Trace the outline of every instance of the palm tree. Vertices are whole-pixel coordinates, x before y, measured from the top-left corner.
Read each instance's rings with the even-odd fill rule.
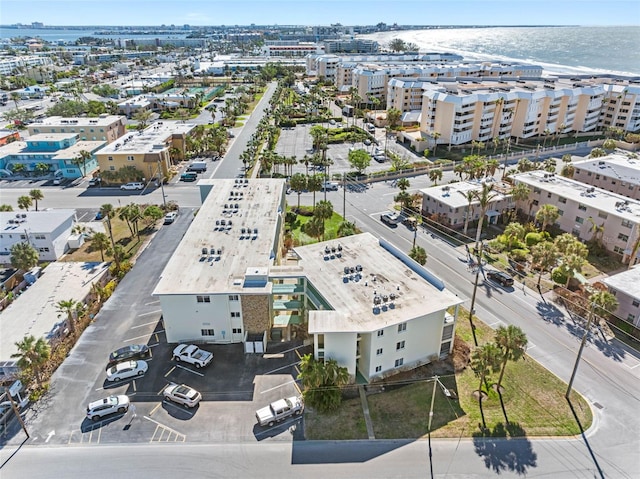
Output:
[[[517,183],[510,191],[511,198],[517,203],[518,202],[524,201],[528,200],[531,192],[530,188],[526,184],[522,183]]]
[[[428,175],[430,180],[433,182],[433,186],[437,186],[437,181],[441,180],[443,176],[443,172],[441,168],[430,169]]]
[[[466,237],[467,234],[469,221],[473,211],[472,204],[475,198],[474,192],[473,190],[469,190],[465,192],[459,191],[465,198],[467,201],[467,208],[465,214],[465,220],[463,229],[463,233]]]
[[[585,260],[582,256],[572,253],[567,255],[562,258],[561,267],[567,277],[565,287],[568,287],[570,280],[574,277],[576,273],[580,273],[585,262]]]
[[[501,392],[501,385],[507,363],[510,360],[515,362],[522,358],[525,354],[528,341],[524,332],[519,328],[513,325],[506,326],[508,327],[500,326],[496,331],[496,344],[502,349],[502,366],[496,388]]]
[[[38,264],[39,258],[39,254],[37,250],[27,242],[20,242],[14,244],[10,249],[10,261],[12,266],[20,270],[26,271]]]
[[[339,237],[351,236],[352,235],[356,234],[357,230],[354,223],[344,220],[339,226],[337,232]]]
[[[434,156],[435,156],[437,148],[438,140],[441,136],[441,133],[440,133],[436,131],[432,131],[430,135],[433,139],[434,145],[433,152]]]
[[[478,389],[479,401],[481,401],[483,390],[482,392],[482,387],[485,382],[486,376],[492,372],[496,372],[499,370],[501,363],[501,356],[502,352],[496,344],[492,343],[487,343],[480,347],[476,348],[471,355],[471,359],[470,366],[474,373],[479,379],[479,387]]]
[[[314,209],[314,217],[319,218],[323,223],[323,231],[324,229],[324,224],[326,220],[331,218],[333,214],[333,206],[331,202],[326,200],[320,200]],[[323,232],[323,239],[324,237],[324,230]]]
[[[33,202],[32,198],[29,196],[20,196],[17,200],[18,207],[27,211],[32,206]]]
[[[35,210],[38,211],[38,201],[43,199],[45,197],[40,189],[33,189],[29,191],[29,196],[35,203]]]
[[[20,341],[15,343],[18,351],[10,356],[18,359],[17,364],[20,369],[25,370],[31,370],[35,377],[37,385],[40,386],[42,382],[42,369],[49,359],[51,352],[49,344],[43,337],[36,340],[35,336],[29,335],[24,338]]]
[[[545,204],[540,207],[536,213],[535,218],[537,222],[541,223],[541,232],[544,232],[549,224],[553,224],[559,217],[559,212],[558,208],[554,205],[549,204]]]
[[[400,191],[405,192],[410,186],[410,182],[408,178],[401,178],[397,180],[396,184]]]
[[[505,227],[504,234],[508,241],[508,248],[511,249],[514,242],[517,241],[521,241],[524,239],[526,231],[524,226],[522,224],[515,222],[511,222]]]
[[[537,244],[531,247],[532,263],[538,268],[539,272],[537,285],[540,287],[542,274],[551,268],[556,265],[559,253],[557,248],[553,242],[545,241]]]
[[[56,305],[58,313],[66,314],[70,332],[74,338],[76,334],[75,318],[79,312],[84,308],[84,304],[72,299],[67,300],[60,300]]]
[[[322,189],[323,181],[324,181],[322,175],[315,174],[308,177],[307,187],[310,192],[312,192],[313,198],[313,207],[315,210],[316,204],[316,192],[318,192]]]
[[[498,196],[499,193],[493,191],[494,187],[494,184],[483,183],[480,191],[476,190],[473,192],[475,197],[479,203],[481,213],[478,221],[478,225],[476,235],[475,248],[478,252],[484,219],[484,217],[493,199]]]
[[[595,314],[601,317],[613,312],[619,307],[619,303],[615,296],[611,293],[607,291],[599,291],[592,293],[589,297],[589,302],[595,306]]]
[[[115,216],[116,212],[111,204],[107,203],[102,205],[100,209],[100,212],[106,223],[109,235],[111,242],[112,250],[116,253],[116,245],[114,240],[111,221]],[[116,263],[116,266],[119,270],[120,266],[120,258],[116,255],[114,255],[114,259]]]
[[[322,236],[324,236],[325,229],[324,226],[324,222],[321,217],[314,216],[311,220],[304,224],[304,232],[310,236],[314,237],[319,241]]]
[[[409,256],[415,261],[421,265],[425,264],[427,260],[427,254],[424,248],[420,246],[413,246],[409,253]]]
[[[290,185],[291,189],[297,193],[298,199],[298,203],[297,208],[300,209],[300,196],[303,191],[307,189],[307,176],[301,173],[297,173],[292,175],[290,181]]]
[[[78,154],[78,156],[72,159],[72,163],[77,166],[82,168],[82,172],[83,176],[86,176],[86,164],[88,160],[92,159],[92,154],[89,152],[85,150],[81,150]]]
[[[18,104],[21,99],[21,97],[19,93],[14,91],[10,93],[11,100],[14,102],[16,110],[19,110],[19,108]]]
[[[91,239],[91,245],[95,248],[99,248],[101,255],[101,261],[104,262],[104,251],[109,248],[110,242],[108,237],[105,233],[99,232],[93,235]]]

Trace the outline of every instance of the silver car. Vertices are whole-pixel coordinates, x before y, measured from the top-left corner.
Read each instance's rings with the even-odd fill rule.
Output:
[[[195,407],[199,403],[202,398],[201,394],[194,389],[186,385],[180,385],[172,383],[164,389],[163,394],[165,398],[173,402],[181,404],[189,408]]]

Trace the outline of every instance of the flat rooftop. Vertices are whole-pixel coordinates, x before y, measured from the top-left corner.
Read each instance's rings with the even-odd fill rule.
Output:
[[[36,120],[28,127],[30,131],[34,128],[45,126],[50,127],[82,126],[108,126],[115,122],[124,121],[126,118],[122,116],[114,115],[103,115],[96,117],[79,117],[67,118],[59,116],[52,116]]]
[[[277,249],[278,232],[283,221],[285,198],[285,179],[218,179],[212,180],[201,180],[198,184],[203,192],[209,191],[202,205],[189,228],[167,264],[154,291],[153,295],[164,295],[230,293],[253,292],[268,291],[269,287],[266,281],[267,269],[273,264]],[[252,276],[265,279],[248,285],[246,279]]]
[[[128,133],[119,138],[115,141],[107,145],[98,152],[101,154],[124,153],[149,153],[161,150],[169,146],[165,143],[174,135],[188,134],[196,125],[189,123],[184,123],[176,121],[170,121],[163,120],[154,123],[141,132]]]
[[[80,300],[86,297],[90,292],[92,283],[98,280],[108,271],[109,263],[52,262],[44,269],[41,277],[0,314],[0,360],[11,360],[10,356],[18,351],[14,344],[21,340],[27,335],[33,335],[37,338],[47,337],[56,332],[58,324],[66,319],[58,316],[56,304],[60,301],[72,298]]]
[[[503,200],[510,196],[511,186],[505,183],[497,181],[489,181],[493,179],[491,177],[486,180],[471,180],[445,184],[425,188],[420,190],[422,194],[436,199],[440,202],[454,208],[466,208],[469,203],[467,199],[468,192],[481,191],[483,183],[495,184],[492,194],[496,195],[491,202],[495,202]],[[479,201],[475,198],[470,205],[478,205]]]
[[[51,210],[16,212],[0,212],[0,234],[24,234],[26,229],[30,234],[39,233],[50,233],[71,217],[75,216],[76,212],[74,209],[53,209]],[[0,240],[0,245],[4,242]],[[0,247],[0,250],[4,249]]]
[[[333,311],[311,311],[309,319],[309,333],[336,332],[370,332],[418,317],[444,310],[463,301],[445,288],[441,289],[426,279],[428,271],[402,253],[400,258],[382,246],[381,242],[368,232],[333,240],[295,248],[306,277],[327,302],[333,307]],[[375,310],[374,298],[378,297],[382,299],[384,295],[394,304],[393,308]],[[345,274],[345,268],[356,268],[355,273]],[[360,278],[356,281],[356,276],[361,266]],[[434,277],[436,284],[441,281]],[[324,251],[328,246],[331,252]],[[397,297],[391,301],[392,294]]]
[[[636,200],[570,179],[538,170],[529,172],[511,175],[514,182],[520,182],[552,193],[595,209],[635,223],[640,223],[640,202]]]
[[[618,151],[603,157],[572,162],[576,170],[583,170],[609,177],[619,179],[620,181],[630,183],[634,185],[640,184],[640,158],[631,156],[628,152]]]
[[[640,298],[640,267],[634,266],[632,268],[614,275],[604,278],[601,281],[608,286],[622,292],[627,295],[634,298]]]

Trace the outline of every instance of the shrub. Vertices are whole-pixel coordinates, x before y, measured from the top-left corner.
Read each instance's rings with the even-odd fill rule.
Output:
[[[506,246],[499,237],[499,238],[492,240],[488,243],[488,246],[491,252],[499,253],[503,252],[506,248]],[[505,235],[500,235],[501,237]]]
[[[554,268],[552,271],[551,275],[551,279],[555,282],[563,285],[567,283],[568,278],[567,273],[560,268]]]
[[[514,260],[518,262],[522,262],[526,261],[529,251],[526,249],[514,248],[509,252],[509,256]]]

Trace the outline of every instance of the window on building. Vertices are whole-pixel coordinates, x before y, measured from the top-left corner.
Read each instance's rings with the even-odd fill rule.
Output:
[[[532,204],[537,206],[539,203],[539,201],[538,200],[534,200],[533,199]]]
[[[26,236],[27,235],[21,234],[20,237],[21,240],[25,240],[27,239]]]
[[[635,315],[631,313],[629,313],[627,317],[627,321],[632,322],[635,320]]]
[[[614,246],[613,250],[615,253],[623,255],[624,253],[624,248],[618,246]]]
[[[39,240],[44,240],[46,239],[45,235],[40,234],[36,234],[35,236],[34,234],[34,239]]]
[[[37,249],[39,250],[37,251],[42,252],[48,252],[51,250],[47,247],[42,247]]]
[[[587,210],[587,206],[582,204],[580,204],[579,203],[578,208],[581,211],[585,211]]]
[[[635,299],[632,303],[633,306],[636,307],[640,306],[640,301],[636,300]]]
[[[240,334],[242,333],[242,329],[240,328],[233,328],[232,331],[233,334]]]
[[[607,213],[601,211],[598,213],[598,217],[602,219],[607,219],[608,215]]]
[[[229,295],[228,297],[229,301],[237,301],[239,300],[239,296],[237,295]]]
[[[382,355],[383,353],[383,348],[378,348],[376,351],[376,355]]]
[[[624,233],[619,233],[617,238],[620,240],[627,242],[629,238],[628,235],[622,234]]]
[[[201,329],[201,336],[215,336],[215,334],[214,329]]]
[[[127,161],[134,161],[135,159],[135,157],[131,155],[128,155],[127,157]]]
[[[584,220],[584,218],[580,217],[576,217],[575,222],[579,224],[583,224]]]
[[[379,365],[375,367],[375,372],[381,372],[382,368],[383,367]]]
[[[113,157],[112,156],[108,156],[108,161],[113,161]]]
[[[440,355],[448,354],[450,350],[451,346],[451,342],[449,341],[448,341],[441,344],[440,353]]]
[[[632,228],[633,226],[632,222],[629,220],[623,219],[621,223],[622,226],[628,228]]]
[[[114,166],[110,166],[109,169],[111,171],[115,171],[115,167]]]
[[[407,327],[407,323],[405,322],[406,323],[401,323],[399,324],[397,329],[398,333],[400,333],[406,331]]]
[[[230,315],[231,313],[231,318],[240,318],[240,312],[231,312]]]
[[[396,350],[400,350],[405,348],[405,340],[396,343]]]
[[[448,325],[443,328],[442,340],[447,340],[452,338],[453,334],[454,325],[452,324]]]
[[[559,196],[558,201],[559,203],[566,204],[567,200],[566,198],[560,197]]]
[[[384,335],[384,330],[378,330],[377,332],[377,336],[380,337]]]
[[[395,360],[395,367],[398,367],[403,365],[403,358],[400,358]]]
[[[558,209],[558,216],[563,216],[564,212],[563,210]]]
[[[196,298],[198,303],[210,303],[210,296],[197,295]]]

